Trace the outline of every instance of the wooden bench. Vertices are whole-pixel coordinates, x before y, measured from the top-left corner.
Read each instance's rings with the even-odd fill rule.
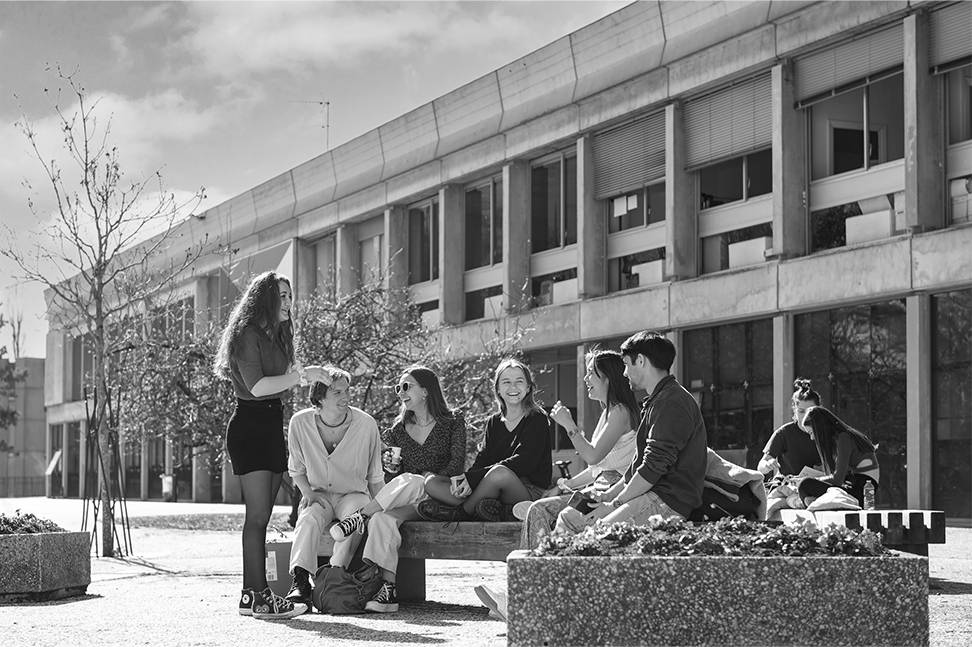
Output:
[[[426,599],[426,559],[505,561],[508,554],[519,547],[521,522],[464,522],[446,525],[440,522],[410,521],[401,525],[402,543],[399,549],[399,564],[397,574],[397,594],[401,601],[422,601]],[[286,595],[291,584],[289,566],[291,541],[269,541],[267,545],[268,584],[279,595]],[[321,539],[318,552],[319,564],[323,564],[332,553],[333,541],[328,534]]]
[[[811,519],[820,527],[830,524],[842,525],[852,529],[866,528],[882,535],[882,543],[889,548],[924,556],[928,556],[928,544],[945,544],[945,513],[941,511],[919,510],[869,510],[853,511],[841,510],[810,512],[806,510],[796,510],[784,509],[780,512],[783,523],[792,523],[800,519]]]

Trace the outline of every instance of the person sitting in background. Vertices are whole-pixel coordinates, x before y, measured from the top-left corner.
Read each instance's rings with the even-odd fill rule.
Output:
[[[418,505],[418,512],[423,519],[433,521],[454,521],[469,520],[500,521],[512,517],[512,506],[521,501],[539,499],[549,486],[551,474],[551,443],[549,418],[536,400],[536,385],[530,368],[518,360],[510,358],[502,361],[496,369],[494,377],[494,394],[500,411],[486,421],[484,443],[472,466],[457,480],[434,476],[426,482],[426,491],[430,498]]]
[[[557,488],[547,493],[547,497],[534,502],[525,501],[514,505],[514,516],[524,520],[521,533],[521,548],[534,548],[541,535],[551,530],[559,512],[565,508],[574,490],[595,494],[604,492],[622,478],[622,473],[631,462],[636,450],[636,428],[639,417],[638,405],[624,372],[624,364],[620,352],[605,350],[593,350],[586,355],[586,372],[584,377],[588,398],[600,403],[603,408],[589,443],[576,424],[569,410],[558,401],[551,410],[551,418],[565,428],[574,447],[588,466],[574,477],[558,479]]]
[[[794,390],[791,400],[792,420],[775,430],[764,447],[763,456],[756,469],[768,477],[776,473],[784,475],[798,475],[805,467],[820,468],[820,457],[812,438],[800,428],[799,422],[811,406],[820,406],[820,396],[811,386],[811,379],[797,378],[794,382]]]
[[[325,367],[325,380],[312,383],[309,398],[314,406],[294,413],[289,425],[289,474],[302,494],[298,510],[290,562],[293,583],[286,599],[312,607],[311,575],[316,572],[319,541],[333,520],[344,518],[367,504],[384,484],[381,460],[381,441],[375,420],[368,413],[349,405],[351,374],[336,367]],[[337,542],[330,560],[331,566],[348,567],[358,542]]]
[[[864,494],[865,485],[870,482],[876,491],[879,481],[880,473],[876,453],[876,445],[863,433],[849,426],[826,408],[819,406],[809,408],[800,422],[800,427],[812,437],[827,475],[819,478],[804,478],[799,485],[799,495],[807,505],[826,492],[829,487],[840,487],[856,499],[861,507],[865,507]]]
[[[461,473],[465,463],[466,429],[462,415],[450,409],[443,395],[438,377],[432,370],[421,366],[412,366],[403,373],[395,387],[401,403],[399,414],[392,427],[382,438],[387,448],[383,451],[382,460],[387,482],[368,504],[330,528],[336,547],[367,527],[368,531],[362,559],[379,567],[384,581],[376,595],[365,604],[365,610],[384,613],[398,611],[397,582],[398,550],[401,544],[400,525],[405,521],[419,519],[415,505],[426,498],[426,481],[439,475],[447,478]],[[400,449],[400,458],[396,459],[392,448]]]

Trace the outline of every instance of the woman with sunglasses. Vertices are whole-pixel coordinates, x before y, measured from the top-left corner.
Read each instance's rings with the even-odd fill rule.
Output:
[[[512,506],[521,501],[538,500],[549,487],[552,467],[550,423],[545,412],[536,399],[536,384],[530,368],[518,360],[510,358],[502,361],[496,369],[494,377],[494,395],[500,410],[486,421],[484,443],[473,464],[458,480],[439,476],[428,479],[425,490],[431,498],[419,504],[418,511],[421,518],[432,521],[460,521],[467,520],[500,521],[512,518]]]
[[[385,613],[397,611],[396,575],[401,538],[399,527],[403,521],[419,519],[415,505],[427,498],[425,491],[426,481],[440,475],[446,478],[462,473],[466,456],[466,428],[462,415],[450,409],[443,395],[438,377],[431,369],[415,365],[404,372],[395,387],[402,407],[391,429],[382,436],[386,449],[381,453],[387,483],[367,505],[332,527],[330,531],[336,542],[345,541],[355,533],[368,529],[362,559],[381,568],[384,583],[376,595],[365,605],[366,610]],[[400,449],[400,458],[396,462],[392,448]]]

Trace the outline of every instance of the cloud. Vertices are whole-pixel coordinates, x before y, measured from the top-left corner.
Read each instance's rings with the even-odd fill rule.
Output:
[[[192,26],[180,42],[209,74],[230,78],[245,73],[265,73],[283,71],[297,74],[336,66],[346,68],[360,66],[365,58],[380,57],[399,59],[405,55],[441,56],[451,51],[473,52],[485,48],[513,48],[522,56],[519,43],[552,40],[609,11],[616,3],[604,3],[592,18],[588,7],[579,24],[568,25],[571,8],[566,18],[558,3],[472,3],[410,2],[390,4],[366,2],[344,3],[255,3],[245,5],[246,11],[232,3],[195,3],[188,5],[187,20]],[[538,34],[537,20],[522,20],[523,13],[550,14],[538,27],[547,34]],[[583,8],[584,3],[567,3],[567,7]]]

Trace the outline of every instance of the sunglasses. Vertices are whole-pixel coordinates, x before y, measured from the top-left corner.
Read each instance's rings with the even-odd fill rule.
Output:
[[[395,384],[395,391],[397,395],[404,392],[408,392],[412,384],[405,382],[401,383]]]

